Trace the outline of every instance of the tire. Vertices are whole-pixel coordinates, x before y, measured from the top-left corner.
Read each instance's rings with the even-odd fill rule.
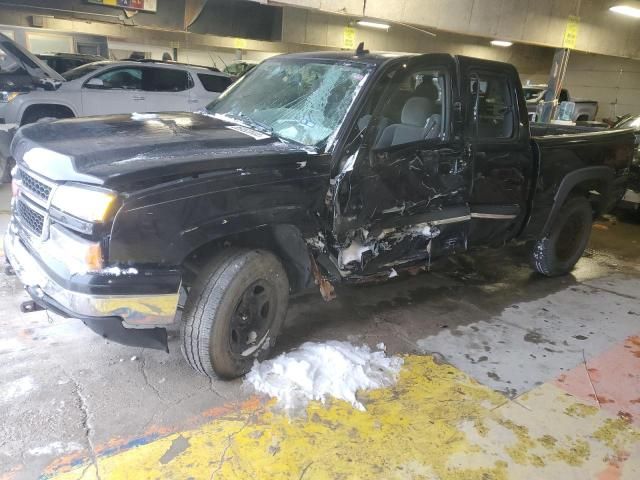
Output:
[[[272,253],[261,250],[247,250],[230,248],[211,259],[199,274],[191,288],[185,305],[181,327],[182,352],[186,360],[195,370],[212,378],[236,378],[248,372],[256,359],[260,361],[267,357],[281,329],[287,311],[289,295],[289,282],[284,268],[281,263]]]
[[[53,120],[67,118],[73,118],[73,114],[64,107],[50,106],[42,106],[28,109],[22,117],[21,122],[21,126],[30,124],[46,120]]]
[[[548,277],[563,275],[570,272],[582,255],[588,243],[593,220],[593,214],[591,204],[585,197],[572,197],[561,208],[553,224],[549,233],[546,237],[535,242],[532,251],[532,262],[535,270]]]

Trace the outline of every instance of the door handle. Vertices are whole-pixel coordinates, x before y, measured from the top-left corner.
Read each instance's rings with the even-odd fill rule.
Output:
[[[145,97],[143,96],[138,95],[134,95],[133,98],[134,101],[138,101],[145,100]]]

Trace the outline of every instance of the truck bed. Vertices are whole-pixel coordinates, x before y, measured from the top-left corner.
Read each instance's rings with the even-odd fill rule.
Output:
[[[597,171],[603,175],[614,175],[608,202],[600,207],[598,214],[608,211],[624,194],[628,180],[628,173],[633,154],[635,139],[633,130],[612,130],[599,128],[548,124],[531,124],[531,142],[537,166],[530,207],[531,217],[523,236],[534,234],[542,230],[564,179],[574,171],[587,169]]]
[[[546,123],[531,123],[530,125],[531,137],[543,137],[557,135],[568,135],[590,133],[608,130],[608,129],[599,127],[579,126],[565,125]]]

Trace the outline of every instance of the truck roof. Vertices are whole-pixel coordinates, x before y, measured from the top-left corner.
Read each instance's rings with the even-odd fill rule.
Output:
[[[281,55],[280,58],[306,59],[354,61],[375,65],[379,65],[391,59],[403,56],[410,57],[416,54],[400,53],[366,53],[361,55],[357,55],[352,51],[317,51],[315,52],[301,52]]]
[[[305,59],[347,61],[355,61],[372,65],[377,66],[381,65],[391,60],[401,58],[410,58],[418,56],[431,56],[435,58],[440,58],[447,57],[457,62],[463,59],[471,59],[470,57],[445,53],[426,53],[388,52],[368,52],[357,56],[354,51],[317,51],[315,52],[304,52],[285,54],[278,57],[282,58]],[[507,63],[475,58],[471,58],[475,63],[482,63],[491,68],[502,68],[515,69],[512,65]]]

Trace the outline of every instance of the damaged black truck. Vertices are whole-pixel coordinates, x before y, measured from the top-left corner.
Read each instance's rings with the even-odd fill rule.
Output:
[[[3,244],[10,270],[17,274],[33,300],[22,305],[25,312],[44,308],[79,320],[108,339],[125,344],[167,348],[166,328],[180,326],[183,355],[194,369],[209,376],[234,377],[245,373],[255,360],[267,356],[283,324],[290,295],[317,286],[326,299],[332,298],[334,284],[392,277],[406,269],[427,268],[436,259],[487,246],[499,247],[510,241],[529,242],[533,267],[543,275],[562,275],[572,270],[588,242],[592,221],[622,195],[635,147],[632,131],[589,131],[565,126],[529,125],[526,104],[516,69],[506,64],[448,55],[399,56],[326,52],[287,55],[269,59],[251,71],[201,113],[125,115],[62,120],[22,127],[11,144],[17,166],[13,180],[12,220]]]

